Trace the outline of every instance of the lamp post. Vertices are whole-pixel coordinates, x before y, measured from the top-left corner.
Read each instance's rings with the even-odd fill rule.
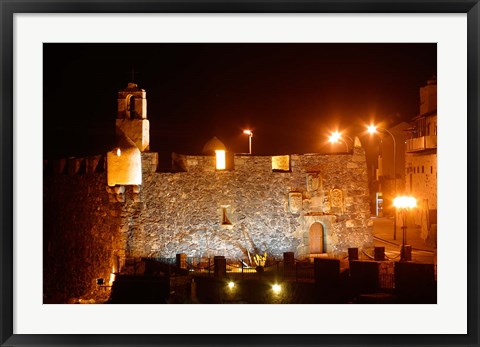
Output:
[[[394,183],[394,196],[398,195],[397,194],[397,189],[396,168],[396,141],[394,136],[391,132],[384,128],[380,128],[382,129],[378,129],[379,131],[383,131],[389,134],[391,137],[393,141],[393,167],[394,175],[393,173]],[[367,131],[371,134],[373,134],[377,133],[377,127],[378,126],[371,125],[367,127]],[[395,214],[394,222],[393,239],[396,240],[396,237],[397,219]]]
[[[243,133],[249,136],[249,153],[251,156],[252,152],[252,142],[253,132],[250,130],[244,130]]]
[[[406,231],[407,227],[406,222],[406,215],[409,209],[416,207],[416,198],[409,196],[398,196],[400,197],[395,197],[393,203],[396,208],[401,210],[402,214],[402,240],[401,257],[400,261],[407,261],[405,252],[406,246],[407,236]]]
[[[348,143],[341,137],[344,136],[350,139],[352,142],[353,144],[353,139],[347,135],[339,133],[338,131],[334,131],[329,137],[329,142],[333,143],[337,143],[339,141],[343,142],[346,146],[346,149],[347,153],[350,151]]]

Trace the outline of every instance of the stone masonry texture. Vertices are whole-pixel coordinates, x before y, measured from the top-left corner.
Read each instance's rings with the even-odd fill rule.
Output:
[[[326,155],[314,154],[290,155],[290,171],[272,171],[272,156],[235,155],[232,170],[216,171],[214,156],[175,156],[177,172],[156,172],[156,153],[142,153],[142,186],[126,186],[124,190],[107,188],[105,173],[65,174],[44,175],[44,301],[62,302],[71,298],[100,298],[102,293],[95,281],[96,277],[108,279],[111,271],[119,271],[126,258],[155,257],[174,258],[177,253],[184,253],[191,257],[212,257],[223,254],[229,261],[246,260],[248,255],[267,253],[268,257],[282,258],[283,252],[294,252],[297,259],[312,257],[310,243],[310,229],[313,223],[320,223],[323,228],[324,252],[333,257],[346,256],[349,247],[373,247],[372,224],[370,217],[367,172],[364,149],[357,147],[352,154]]]

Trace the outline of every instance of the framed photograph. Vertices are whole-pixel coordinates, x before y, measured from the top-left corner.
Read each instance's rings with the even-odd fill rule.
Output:
[[[1,171],[1,345],[157,345],[162,346],[231,345],[427,345],[478,346],[478,252],[479,18],[479,1],[408,2],[320,1],[221,2],[49,1],[30,2],[1,0]]]

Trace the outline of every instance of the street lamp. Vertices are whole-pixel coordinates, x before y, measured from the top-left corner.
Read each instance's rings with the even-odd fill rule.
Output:
[[[243,133],[249,136],[249,153],[251,156],[252,152],[252,142],[253,132],[250,130],[244,130]]]
[[[405,252],[406,244],[406,232],[407,226],[406,219],[406,215],[409,209],[416,207],[416,198],[409,196],[398,196],[400,197],[395,197],[393,203],[396,208],[401,210],[403,218],[402,219],[403,223],[402,224],[402,240],[401,257],[401,261],[407,261]]]
[[[347,135],[339,133],[338,131],[334,131],[329,137],[329,142],[333,143],[337,143],[339,141],[343,142],[346,146],[347,153],[348,151],[349,153],[349,148],[348,143],[341,137],[344,136],[351,140],[353,144],[353,139]]]
[[[398,195],[397,194],[397,189],[396,168],[396,141],[394,136],[391,132],[384,128],[378,129],[377,126],[371,125],[367,127],[367,131],[371,134],[373,134],[377,133],[377,128],[379,132],[380,131],[383,131],[387,133],[392,137],[393,143],[393,167],[394,175],[393,173],[394,183],[394,196]],[[393,239],[396,240],[396,229],[397,225],[396,216],[395,214],[394,223]]]

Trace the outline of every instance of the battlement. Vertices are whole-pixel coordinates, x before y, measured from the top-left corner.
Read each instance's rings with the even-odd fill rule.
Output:
[[[98,155],[94,156],[91,156],[79,158],[72,157],[50,160],[43,160],[43,173],[46,175],[70,175],[70,176],[86,174],[93,174],[97,173],[100,174],[105,172],[105,155]]]
[[[43,160],[43,171],[44,175],[67,175],[72,176],[90,174],[106,174],[106,155],[96,155],[94,156],[81,157],[77,158],[73,157],[49,160]],[[142,169],[142,173],[152,173],[157,171],[158,163],[158,153],[154,152],[141,152]]]
[[[360,168],[366,163],[365,152],[361,147],[356,147],[350,154],[318,154],[320,153],[258,156],[243,154],[232,154],[227,160],[227,168],[223,170],[216,170],[216,157],[211,155],[188,155],[172,153],[172,168],[173,172],[207,173],[224,172],[251,173],[301,173],[327,170],[333,166],[341,165],[346,169],[353,169]],[[90,174],[106,174],[107,164],[106,155],[91,156],[76,158],[72,157],[53,160],[44,160],[43,167],[44,175],[67,175],[72,176]],[[149,174],[158,172],[158,152],[142,152],[141,157],[142,174]]]
[[[302,154],[270,155],[259,156],[244,154],[230,154],[226,159],[227,164],[225,169],[220,170],[216,168],[216,157],[213,155],[187,155],[175,153],[172,154],[172,164],[174,172],[215,172],[228,171],[265,173],[272,172],[284,173],[297,171],[300,172],[318,171],[320,167],[336,161],[341,158],[341,162],[345,163],[350,168],[355,168],[359,162],[365,162],[365,151],[360,147],[355,147],[352,153],[340,154],[322,154],[318,153]]]

